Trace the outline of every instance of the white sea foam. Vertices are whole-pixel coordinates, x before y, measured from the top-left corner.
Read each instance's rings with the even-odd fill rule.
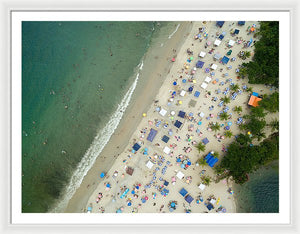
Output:
[[[116,111],[114,112],[109,121],[104,128],[100,130],[96,137],[94,139],[91,145],[80,162],[72,176],[68,185],[61,200],[51,212],[52,213],[59,212],[63,212],[67,206],[69,201],[79,187],[82,182],[84,177],[87,173],[94,163],[97,157],[102,151],[105,146],[108,142],[115,130],[119,124],[130,101],[133,93],[136,87],[139,77],[139,72],[138,72],[135,79],[133,83],[123,98],[121,102],[118,106]],[[143,60],[138,66],[140,71],[142,70],[143,64]]]
[[[172,37],[177,31],[180,26],[180,24],[178,24],[175,30],[173,30],[175,31],[171,33],[168,37],[170,40]]]

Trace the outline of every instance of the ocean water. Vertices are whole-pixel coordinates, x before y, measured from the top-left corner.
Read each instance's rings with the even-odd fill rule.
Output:
[[[105,145],[119,122],[129,103],[139,78],[139,71],[143,65],[142,58],[151,45],[152,39],[161,36],[164,43],[176,28],[176,24],[172,22],[166,22],[158,24],[154,22],[22,22],[22,212],[46,212],[53,208],[53,204],[65,193],[72,193]]]
[[[237,211],[243,213],[279,213],[279,179],[278,162],[275,162],[270,165],[266,167],[258,169],[256,172],[249,175],[250,180],[241,186],[236,184],[234,187],[235,197],[237,201]]]

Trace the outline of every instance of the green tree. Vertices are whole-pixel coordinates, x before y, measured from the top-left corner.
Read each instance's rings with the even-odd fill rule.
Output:
[[[205,145],[201,142],[199,142],[196,146],[197,149],[199,153],[202,152],[206,151],[205,150]]]
[[[233,84],[235,85],[231,85],[230,89],[235,92],[240,88],[238,84]]]
[[[244,60],[245,60],[251,56],[251,52],[249,51],[244,51],[244,53],[241,58]]]
[[[233,133],[229,130],[227,131],[225,131],[224,136],[227,138],[231,138],[233,135]]]
[[[278,112],[279,110],[279,94],[278,92],[274,92],[274,93],[262,99],[259,103],[260,106],[268,111],[272,113]]]
[[[219,115],[219,116],[221,120],[228,120],[229,116],[226,112],[224,112]]]
[[[230,103],[230,98],[226,96],[224,96],[224,97],[220,99],[226,104]]]
[[[220,125],[217,121],[215,124],[214,122],[211,126],[211,129],[216,132],[220,130]]]
[[[213,156],[217,158],[219,158],[220,154],[218,153],[220,152],[214,151]]]
[[[260,38],[255,44],[254,55],[253,60],[248,63],[244,63],[243,65],[245,69],[250,83],[265,84],[269,84],[278,87],[279,83],[279,21],[265,21],[260,23],[260,28],[257,34]]]
[[[254,106],[251,110],[252,117],[253,116],[258,118],[262,118],[266,116],[266,113],[264,112],[264,108],[263,108],[259,106],[255,107]]]
[[[253,87],[247,87],[246,91],[252,93],[253,91]]]
[[[206,185],[207,186],[209,186],[211,182],[211,177],[207,176],[202,176],[201,179],[202,179],[202,183]]]
[[[248,145],[252,141],[250,136],[247,134],[239,134],[237,138],[236,139],[236,143],[237,141],[240,145],[244,146]]]
[[[200,157],[197,161],[197,162],[200,166],[204,166],[208,165],[205,159],[204,158],[203,156],[201,159]]]
[[[253,135],[255,136],[260,134],[263,130],[266,125],[266,121],[262,119],[262,120],[256,118],[252,116],[253,117],[251,117],[249,122],[245,124],[246,129],[248,129],[252,134]]]
[[[242,111],[242,107],[240,106],[236,106],[234,109],[234,111],[238,113],[239,115]]]
[[[272,131],[279,130],[279,123],[278,119],[273,119],[268,125],[270,128],[271,126]]]

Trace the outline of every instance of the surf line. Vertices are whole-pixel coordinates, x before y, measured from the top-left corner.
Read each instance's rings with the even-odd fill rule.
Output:
[[[171,39],[172,37],[177,31],[180,26],[180,24],[178,24],[175,30],[173,30],[175,31],[171,33],[168,37],[168,39]]]
[[[91,145],[78,165],[71,178],[69,183],[66,187],[61,199],[50,212],[52,213],[63,212],[67,206],[69,201],[75,193],[80,186],[85,176],[93,165],[96,159],[103,149],[108,142],[115,130],[119,124],[123,116],[125,111],[129,104],[132,96],[137,84],[139,77],[139,73],[138,72],[134,81],[118,106],[116,111],[114,112],[109,121],[102,130],[101,129],[94,139]],[[143,62],[142,60],[138,67],[139,71],[143,68]]]

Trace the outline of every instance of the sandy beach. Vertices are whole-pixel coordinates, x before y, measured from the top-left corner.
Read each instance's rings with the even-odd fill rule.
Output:
[[[240,132],[237,123],[238,118],[249,112],[248,103],[250,93],[246,91],[246,87],[252,87],[254,92],[261,94],[269,94],[275,91],[264,85],[249,85],[246,79],[239,79],[236,71],[243,62],[249,61],[251,57],[243,60],[236,55],[242,50],[253,51],[254,47],[243,48],[245,42],[253,38],[253,34],[248,34],[247,27],[259,22],[248,22],[243,26],[238,26],[236,22],[225,22],[221,29],[215,22],[184,22],[166,45],[157,45],[156,51],[147,54],[141,76],[148,76],[144,83],[139,84],[132,102],[118,128],[85,178],[80,187],[70,201],[65,212],[70,213],[80,212],[109,213],[121,212],[128,213],[136,212],[141,213],[149,213],[168,212],[181,213],[186,212],[201,213],[223,212],[232,213],[236,212],[235,194],[229,192],[233,182],[225,179],[218,182],[213,167],[197,165],[197,160],[213,151],[219,153],[219,162],[224,155],[227,145],[234,140],[234,136]],[[207,139],[206,147],[204,152],[199,153],[195,145]],[[240,88],[233,97],[229,87],[232,83],[238,84]],[[214,132],[210,128],[212,122],[217,122],[222,126],[220,131]],[[221,120],[218,114],[222,111],[227,112],[231,117],[227,120]],[[233,134],[231,138],[224,137],[225,129],[228,125]],[[221,99],[228,93],[231,100],[228,104],[222,104]],[[210,184],[205,186],[202,180],[203,176],[212,178]],[[226,65],[219,61],[227,54],[230,59]],[[241,106],[243,111],[239,114],[232,110],[237,106]],[[267,122],[275,116],[269,114],[265,117]],[[203,62],[202,67],[195,68],[199,60]],[[230,33],[235,29],[239,29],[238,35]],[[223,34],[224,38],[216,42],[216,38]],[[100,178],[101,172],[105,173],[105,178]],[[156,136],[148,138],[150,133]],[[133,151],[134,146],[141,147]],[[208,209],[208,204],[214,208]],[[270,129],[266,129],[267,136]],[[221,58],[216,58],[218,53]],[[156,56],[157,51],[161,52]]]

